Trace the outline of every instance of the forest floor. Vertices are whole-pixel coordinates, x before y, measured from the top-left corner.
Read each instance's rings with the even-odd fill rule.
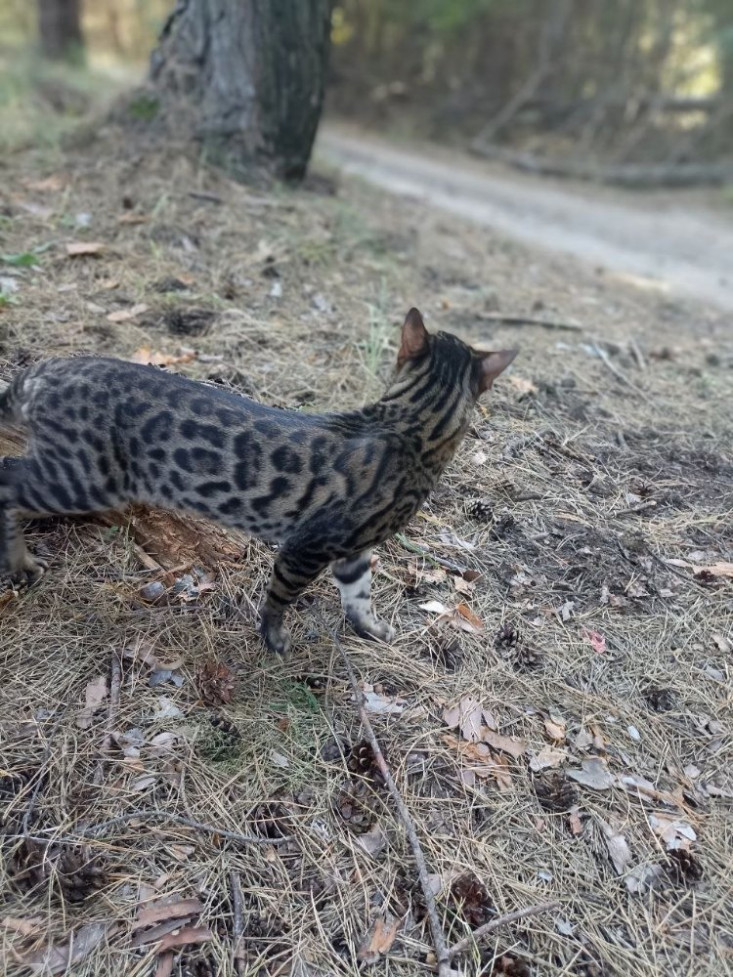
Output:
[[[29,528],[30,546],[50,562],[44,578],[25,593],[0,593],[0,969],[4,974],[147,975],[417,975],[432,972],[425,905],[405,835],[364,740],[344,665],[322,620],[336,629],[367,693],[371,719],[426,855],[446,939],[454,942],[499,915],[549,901],[556,909],[502,927],[454,961],[464,974],[600,977],[725,974],[733,970],[731,686],[733,535],[733,344],[728,313],[626,284],[568,257],[553,256],[461,219],[327,172],[316,172],[300,191],[249,189],[174,152],[152,152],[109,125],[90,143],[9,153],[0,164],[0,373],[52,354],[103,353],[163,364],[197,379],[224,382],[267,403],[310,410],[349,409],[379,396],[394,360],[400,321],[411,304],[422,308],[429,328],[450,330],[483,348],[521,347],[513,369],[495,385],[437,493],[403,534],[380,549],[375,604],[398,630],[392,646],[364,642],[344,629],[335,589],[324,577],[292,612],[293,652],[283,663],[262,651],[255,620],[273,557],[267,545],[227,535],[228,559],[194,559],[149,516],[46,521]],[[0,453],[20,450],[11,433],[1,432]]]

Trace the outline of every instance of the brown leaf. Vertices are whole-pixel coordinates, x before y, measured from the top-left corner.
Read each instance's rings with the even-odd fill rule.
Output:
[[[733,563],[727,562],[718,562],[713,565],[695,568],[695,575],[710,575],[716,577],[733,578]]]
[[[167,952],[159,956],[154,975],[154,977],[169,977],[172,973],[175,961],[175,954],[171,952]]]
[[[520,394],[520,399],[525,396],[533,395],[537,393],[538,389],[535,384],[531,381],[511,373],[508,377],[510,382]]]
[[[537,772],[549,768],[555,768],[561,765],[567,759],[567,755],[564,751],[558,750],[547,744],[536,754],[530,759],[529,766],[532,771]]]
[[[149,221],[149,217],[145,215],[130,213],[122,213],[118,218],[118,223],[122,225],[137,225],[146,223]]]
[[[203,910],[203,906],[197,898],[191,898],[172,901],[165,898],[139,908],[137,918],[133,924],[133,930],[148,926],[161,921],[173,919],[180,919],[181,917],[200,914]]]
[[[470,696],[466,696],[454,706],[445,709],[443,715],[444,721],[449,728],[459,728],[464,739],[470,742],[476,742],[481,739],[482,717],[483,710],[480,704]]]
[[[457,627],[470,632],[480,632],[484,628],[483,621],[464,603],[460,603],[455,609],[455,615],[451,619],[451,623]]]
[[[39,192],[57,192],[63,189],[66,184],[64,179],[58,175],[52,175],[40,180],[29,180],[23,181],[25,186],[29,189]]]
[[[67,973],[71,967],[89,955],[107,935],[117,928],[117,924],[106,921],[98,921],[86,924],[70,933],[68,942],[44,947],[23,958],[23,962],[36,973],[47,975]]]
[[[107,321],[114,323],[118,323],[132,320],[148,310],[148,305],[144,303],[138,303],[127,309],[123,309],[112,312],[107,315]],[[141,360],[135,359],[135,353],[131,359],[134,362],[146,362],[144,363],[154,362],[151,360]],[[179,362],[174,357],[170,362]],[[143,349],[148,349],[144,346]]]
[[[106,245],[101,242],[72,242],[66,244],[66,252],[68,257],[91,256],[98,256],[106,250]]]
[[[162,952],[177,947],[192,944],[197,944],[205,942],[213,938],[211,931],[205,926],[187,926],[177,932],[171,933],[162,940],[158,949]]]
[[[142,346],[131,355],[129,359],[133,362],[145,365],[166,366],[181,363],[187,363],[192,362],[196,359],[197,355],[196,351],[188,350],[178,355],[168,354],[153,350],[147,346]],[[132,313],[136,309],[140,309],[140,306],[136,306],[129,312]],[[132,317],[131,313],[126,318]],[[122,321],[118,319],[114,321]]]
[[[598,816],[598,821],[602,831],[610,859],[617,874],[621,875],[631,866],[632,860],[631,852],[624,836],[619,832],[612,828],[612,826]]]
[[[579,808],[574,805],[568,813],[568,824],[572,835],[577,836],[581,834],[583,830],[583,825],[579,813]]]
[[[92,725],[94,714],[101,707],[107,696],[108,692],[107,678],[103,674],[91,680],[88,684],[85,691],[85,706],[76,718],[76,723],[79,728],[86,729]]]
[[[141,663],[151,669],[155,669],[159,666],[159,662],[153,651],[153,647],[139,637],[133,646],[128,647],[123,650],[123,658],[129,659],[136,663]]]
[[[566,725],[563,720],[550,718],[545,720],[544,723],[545,729],[549,738],[554,742],[561,743],[565,741],[566,733]]]
[[[593,757],[582,761],[580,770],[569,770],[566,776],[587,787],[599,790],[606,790],[614,785],[616,778],[611,774],[603,760],[597,757]]]
[[[523,739],[517,737],[505,736],[488,729],[482,731],[482,740],[493,748],[509,755],[516,759],[523,755],[527,749],[527,742]]]
[[[20,934],[24,936],[33,936],[40,932],[44,924],[44,917],[31,917],[26,919],[22,919],[6,916],[0,919],[0,925],[4,928]]]
[[[452,581],[455,589],[458,593],[470,596],[475,589],[475,584],[471,581],[466,580],[463,576],[453,576]]]
[[[386,955],[394,943],[401,921],[397,918],[390,917],[386,920],[379,916],[367,933],[358,951],[358,957],[363,963],[372,964],[378,962],[380,955]]]

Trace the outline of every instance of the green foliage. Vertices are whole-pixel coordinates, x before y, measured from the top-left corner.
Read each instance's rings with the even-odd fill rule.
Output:
[[[160,108],[160,102],[155,96],[147,92],[143,92],[135,96],[129,103],[128,108],[128,112],[131,117],[137,121],[146,122],[152,122],[158,115]]]
[[[37,255],[31,252],[25,252],[16,254],[4,254],[0,255],[0,261],[8,265],[15,267],[30,267],[39,264]]]

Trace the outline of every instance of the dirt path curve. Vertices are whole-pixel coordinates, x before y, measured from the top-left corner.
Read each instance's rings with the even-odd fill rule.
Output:
[[[321,158],[346,172],[358,175],[394,193],[421,197],[428,203],[543,248],[572,255],[612,271],[645,280],[647,284],[733,310],[733,224],[701,206],[684,206],[669,193],[636,194],[533,178],[436,148],[415,147],[407,149],[345,127],[328,124],[319,133],[316,151]]]

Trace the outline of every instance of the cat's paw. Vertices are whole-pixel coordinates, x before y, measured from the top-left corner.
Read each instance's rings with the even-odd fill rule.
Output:
[[[17,592],[26,590],[38,581],[46,571],[47,567],[46,562],[27,557],[20,567],[0,567],[0,587],[13,590]]]
[[[396,633],[394,628],[385,621],[372,616],[367,617],[363,617],[348,616],[349,622],[359,636],[368,640],[380,640],[390,644],[394,639]]]
[[[263,611],[260,626],[260,634],[262,638],[269,650],[281,656],[287,655],[290,649],[291,640],[289,632],[284,626],[281,619],[279,620],[270,617]]]

